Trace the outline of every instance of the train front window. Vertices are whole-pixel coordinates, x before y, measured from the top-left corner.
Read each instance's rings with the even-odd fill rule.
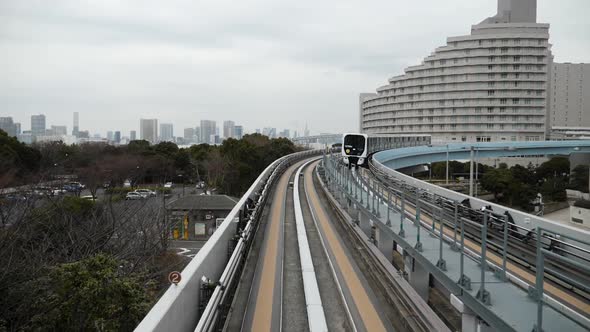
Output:
[[[365,149],[365,137],[361,135],[347,135],[344,139],[344,144],[343,148],[346,155],[354,156],[358,156],[362,155]]]

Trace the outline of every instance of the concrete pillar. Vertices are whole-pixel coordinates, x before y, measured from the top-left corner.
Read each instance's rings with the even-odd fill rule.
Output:
[[[408,281],[412,287],[413,287],[423,300],[427,302],[429,297],[429,272],[424,268],[415,259],[408,255],[404,252],[405,271],[407,274]]]
[[[394,243],[393,239],[390,234],[387,233],[389,232],[385,232],[380,229],[379,228],[377,232],[378,234],[378,247],[379,249],[390,262],[393,258],[392,254],[395,249],[392,244]]]
[[[363,233],[369,237],[371,236],[371,222],[370,220],[365,214],[361,213],[360,222],[359,226],[363,232]]]
[[[479,323],[479,319],[477,315],[469,308],[465,306],[461,300],[457,297],[451,293],[450,298],[451,304],[461,313],[462,319],[462,325],[461,332],[478,332]]]

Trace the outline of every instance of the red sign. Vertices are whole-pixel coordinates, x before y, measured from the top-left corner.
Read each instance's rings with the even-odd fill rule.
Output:
[[[171,271],[168,277],[169,282],[176,285],[181,281],[181,273],[177,271],[173,271],[172,273]]]

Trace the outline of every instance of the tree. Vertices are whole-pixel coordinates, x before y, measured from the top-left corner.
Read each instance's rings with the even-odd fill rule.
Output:
[[[511,172],[507,169],[492,169],[484,174],[480,181],[483,188],[493,193],[496,200],[498,200],[500,196],[504,197],[507,192],[509,187],[513,180]]]
[[[584,192],[588,192],[589,178],[589,169],[590,165],[577,165],[572,171],[571,180],[570,178],[571,184],[571,188],[577,190],[583,191]]]
[[[34,327],[46,330],[90,330],[113,331],[132,331],[149,309],[151,304],[151,299],[138,278],[133,275],[128,275],[123,272],[121,266],[127,264],[103,253],[80,261],[72,263],[61,264],[51,269],[48,277],[39,281],[46,292],[38,300],[37,305],[42,313],[33,317],[32,323]]]
[[[570,165],[568,157],[555,157],[541,164],[536,170],[537,178],[540,180],[547,179],[558,176],[561,177],[564,175],[568,175],[570,170]]]

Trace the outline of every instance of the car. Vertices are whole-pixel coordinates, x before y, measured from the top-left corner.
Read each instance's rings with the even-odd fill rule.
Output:
[[[95,201],[96,199],[96,197],[91,195],[85,195],[80,197],[81,199]]]
[[[72,186],[79,188],[79,190],[85,189],[87,187],[79,182],[70,182],[69,185]]]
[[[171,182],[167,182],[164,184],[164,188],[171,188],[173,187],[173,183]]]
[[[156,196],[156,192],[153,191],[148,189],[138,189],[134,191],[137,193],[138,193],[144,197],[154,197]]]
[[[132,181],[128,179],[124,181],[123,187],[126,188],[130,188],[132,184],[131,182]]]
[[[130,192],[126,194],[125,200],[140,200],[144,198],[145,197],[136,192]]]
[[[53,188],[51,191],[51,195],[54,196],[58,196],[63,195],[67,193],[67,190],[62,189],[58,188]]]

